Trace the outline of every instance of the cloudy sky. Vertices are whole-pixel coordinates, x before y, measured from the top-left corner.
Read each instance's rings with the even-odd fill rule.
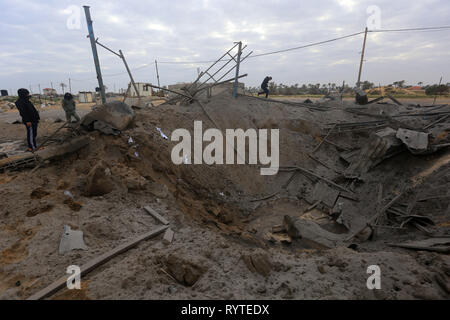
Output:
[[[16,90],[21,87],[31,88],[34,93],[38,93],[38,83],[43,88],[53,85],[60,92],[59,82],[68,83],[71,77],[72,91],[91,90],[96,86],[95,69],[82,5],[90,5],[94,31],[100,42],[117,51],[121,49],[125,54],[136,81],[156,83],[155,59],[159,61],[161,85],[194,80],[197,74],[197,67],[204,69],[208,64],[171,64],[162,62],[216,60],[236,41],[242,41],[255,55],[309,44],[363,31],[369,20],[370,26],[376,25],[377,10],[373,11],[374,6],[378,7],[381,29],[390,29],[444,26],[450,25],[450,0],[397,1],[320,0],[250,0],[185,0],[155,1],[129,0],[125,1],[19,0],[0,0],[1,11],[0,28],[0,89]],[[405,32],[369,33],[362,79],[377,83],[386,84],[405,79],[408,84],[436,83],[442,75],[445,82],[450,82],[450,29],[437,32]],[[294,51],[248,59],[241,66],[242,73],[248,73],[245,83],[252,86],[259,85],[265,75],[271,75],[277,83],[287,84],[356,82],[363,36],[359,35],[347,39]],[[98,49],[105,84],[112,90],[127,87],[128,79],[120,59],[102,48]]]

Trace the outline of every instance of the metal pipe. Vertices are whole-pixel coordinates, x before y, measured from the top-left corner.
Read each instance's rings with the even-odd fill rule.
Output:
[[[187,90],[189,90],[193,85],[197,83],[199,79],[203,76],[204,73],[208,71],[215,65],[225,56],[237,46],[239,44],[236,44],[224,54],[217,60],[211,65],[210,66],[206,71],[201,73],[195,81],[189,86],[188,86]]]
[[[200,88],[208,81],[214,76],[218,73],[233,60],[237,61],[233,58],[236,57],[239,53],[239,52],[233,56],[232,55],[232,59],[230,59],[220,68],[212,75],[210,75],[210,79],[209,77],[206,81],[202,81],[204,82],[197,87]],[[241,50],[241,53],[247,46],[246,44]],[[216,80],[212,79],[216,82],[223,78],[222,76],[220,79],[216,81]],[[204,73],[206,73],[205,71]],[[209,76],[209,73],[208,74]]]
[[[93,54],[94,62],[96,70],[98,82],[100,90],[102,102],[104,105],[106,102],[106,98],[100,66],[97,50],[96,45],[96,41],[94,35],[93,27],[89,9],[91,7],[87,6],[82,6],[84,7],[87,24],[88,29],[89,33],[88,37],[90,38],[92,52]]]
[[[140,103],[140,98],[141,98],[138,90],[135,83],[130,70],[123,54],[121,50],[119,50],[120,56],[123,61],[130,78],[132,84],[135,90],[138,97]]]
[[[242,49],[242,43],[243,42],[239,41],[238,50],[238,55],[236,65],[236,73],[234,85],[233,94],[234,97],[237,98],[238,79],[239,75],[240,61]]]

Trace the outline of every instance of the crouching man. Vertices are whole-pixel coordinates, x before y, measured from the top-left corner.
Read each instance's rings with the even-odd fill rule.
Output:
[[[80,117],[77,115],[75,102],[71,93],[66,93],[63,100],[62,101],[62,108],[64,109],[66,116],[66,121],[70,123],[71,121],[72,115],[76,120],[77,122],[80,121]]]
[[[25,124],[27,132],[28,151],[33,152],[37,150],[36,137],[37,139],[37,130],[40,117],[38,112],[30,100],[31,96],[27,89],[22,88],[18,90],[18,95],[19,97],[15,104],[18,109],[21,116],[23,124]]]

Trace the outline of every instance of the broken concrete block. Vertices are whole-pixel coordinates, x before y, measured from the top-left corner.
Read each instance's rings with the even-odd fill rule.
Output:
[[[134,118],[134,111],[126,104],[119,101],[113,101],[102,105],[98,106],[92,111],[83,118],[81,124],[84,126],[89,127],[93,126],[95,121],[101,121],[109,125],[113,128],[119,130],[123,130],[127,128]]]
[[[119,135],[121,131],[114,128],[110,125],[104,122],[105,121],[98,120],[93,123],[93,129],[101,132],[108,135]]]
[[[427,133],[400,128],[396,133],[396,137],[402,141],[408,148],[413,154],[419,154],[427,151],[428,147],[429,138],[429,134]]]
[[[69,227],[71,226],[64,225],[64,231],[60,242],[59,251],[60,254],[64,254],[73,250],[79,249],[82,250],[88,250],[88,248],[84,242],[83,237],[83,232],[79,230],[73,230]]]
[[[174,235],[174,231],[169,228],[170,229],[167,229],[163,237],[163,241],[165,244],[169,244],[173,241]]]
[[[345,235],[332,233],[322,228],[316,223],[310,220],[303,219],[299,218],[292,218],[288,216],[284,216],[284,223],[288,232],[288,235],[295,239],[301,238],[306,239],[321,245],[328,248],[333,248],[341,244],[345,241]]]

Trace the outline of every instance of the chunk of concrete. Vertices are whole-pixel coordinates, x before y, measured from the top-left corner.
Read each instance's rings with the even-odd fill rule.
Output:
[[[59,250],[59,254],[64,254],[73,250],[88,250],[88,248],[84,242],[83,237],[83,232],[79,230],[73,230],[69,227],[71,226],[64,225],[64,230],[60,243]]]
[[[163,237],[163,243],[168,244],[172,243],[174,236],[174,231],[169,228],[170,229],[167,229]]]
[[[284,223],[288,232],[289,236],[294,239],[306,239],[327,248],[333,248],[343,244],[345,240],[346,234],[338,234],[332,233],[322,228],[316,223],[310,220],[303,219],[299,218],[292,218],[286,215],[284,218]]]
[[[429,138],[429,134],[427,133],[400,128],[396,133],[396,137],[402,141],[408,148],[413,154],[419,154],[427,151],[428,147]]]
[[[131,107],[126,104],[119,101],[113,101],[97,107],[83,118],[81,124],[86,127],[89,127],[93,129],[93,126],[96,121],[101,121],[109,125],[114,129],[123,130],[127,128],[134,118],[135,114]]]

